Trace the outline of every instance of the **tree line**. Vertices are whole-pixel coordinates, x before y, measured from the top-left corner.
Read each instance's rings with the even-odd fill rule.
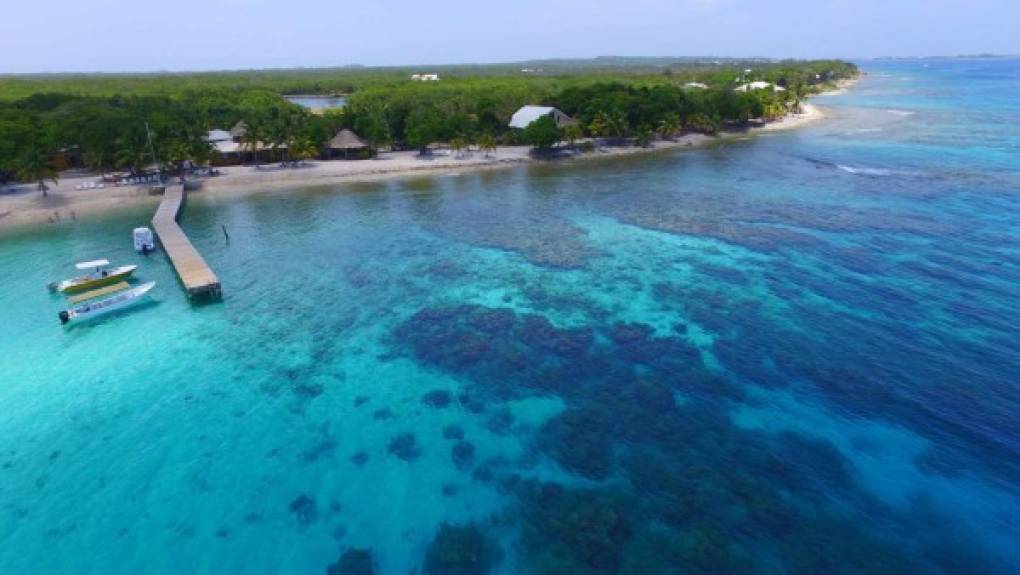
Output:
[[[63,168],[80,165],[101,173],[112,170],[140,171],[157,161],[173,169],[189,161],[201,164],[216,162],[216,150],[204,139],[209,129],[228,129],[243,120],[242,148],[249,160],[265,159],[291,161],[318,156],[339,128],[351,128],[374,148],[425,149],[435,142],[448,142],[455,150],[474,144],[487,151],[499,143],[525,143],[541,147],[587,137],[647,140],[655,136],[668,137],[683,130],[711,133],[728,124],[779,117],[800,103],[800,99],[836,80],[857,74],[856,66],[836,60],[773,64],[750,72],[737,68],[690,71],[665,70],[656,74],[591,73],[535,78],[506,75],[483,75],[423,83],[395,79],[389,71],[353,93],[344,109],[316,115],[265,88],[171,87],[161,75],[150,80],[167,91],[161,94],[151,87],[133,95],[91,95],[89,90],[38,93],[21,99],[0,100],[0,181],[38,182],[42,190]],[[562,129],[543,119],[522,131],[507,128],[511,115],[523,104],[553,105],[577,120]],[[785,90],[735,91],[737,85],[753,81],[769,81]],[[694,80],[707,85],[704,89],[686,86]]]

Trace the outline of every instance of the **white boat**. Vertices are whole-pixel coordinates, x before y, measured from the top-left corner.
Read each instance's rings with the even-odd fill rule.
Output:
[[[129,306],[142,298],[155,286],[155,282],[149,282],[118,293],[111,297],[86,303],[57,313],[62,324],[88,319]]]
[[[146,253],[154,250],[155,246],[153,233],[151,229],[147,227],[138,227],[133,230],[133,240],[135,252]]]

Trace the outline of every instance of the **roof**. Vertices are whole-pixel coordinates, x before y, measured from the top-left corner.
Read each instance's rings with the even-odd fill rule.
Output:
[[[230,131],[219,129],[214,129],[207,132],[206,141],[213,142],[219,142],[227,140],[231,140],[233,136]]]
[[[241,145],[233,140],[228,139],[221,141],[214,141],[212,142],[215,149],[221,154],[228,154],[240,152]]]
[[[708,88],[707,84],[699,82],[689,82],[685,84],[686,89],[687,88],[707,89]]]
[[[757,81],[747,84],[743,84],[734,89],[735,91],[744,92],[751,90],[755,90],[771,88],[775,91],[785,91],[784,87],[773,85],[772,83],[761,81]]]
[[[241,152],[251,152],[254,146],[254,151],[260,151],[272,149],[287,149],[288,145],[284,143],[273,144],[261,141],[257,141],[254,145],[249,142],[223,142],[224,148],[228,151],[220,153]],[[232,143],[233,147],[229,147]],[[216,149],[220,149],[218,145]]]
[[[538,119],[555,112],[556,108],[545,106],[540,106],[526,105],[519,109],[512,117],[509,126],[512,128],[525,128]]]
[[[88,261],[77,263],[76,266],[77,269],[88,269],[107,266],[111,263],[105,259],[100,259],[98,260]]]
[[[348,129],[342,129],[329,141],[328,146],[331,149],[357,149],[366,148],[367,144],[352,131]]]

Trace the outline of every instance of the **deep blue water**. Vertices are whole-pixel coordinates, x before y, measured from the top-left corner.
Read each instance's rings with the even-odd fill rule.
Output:
[[[1020,339],[1020,61],[864,62],[868,76],[846,95],[819,98],[833,118],[813,126],[703,149],[605,161],[526,166],[489,172],[290,191],[228,201],[194,195],[182,224],[219,274],[226,294],[222,304],[190,306],[161,253],[142,259],[131,253],[130,228],[150,218],[143,210],[0,238],[0,573],[322,573],[348,550],[370,548],[380,573],[480,573],[589,573],[1010,573],[1020,571]],[[60,302],[42,287],[82,258],[140,262],[139,277],[158,281],[153,304],[91,325],[63,330],[54,318]]]

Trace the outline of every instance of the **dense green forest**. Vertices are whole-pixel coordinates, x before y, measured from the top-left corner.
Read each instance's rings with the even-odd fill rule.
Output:
[[[802,97],[858,72],[853,65],[839,61],[782,62],[742,61],[672,63],[657,59],[587,61],[587,65],[566,61],[547,61],[525,69],[514,65],[438,67],[427,70],[441,74],[440,82],[411,82],[408,69],[371,69],[295,70],[178,74],[94,75],[41,75],[0,77],[0,181],[49,182],[63,168],[81,165],[99,171],[144,169],[155,158],[171,167],[188,160],[202,164],[218,159],[204,137],[209,128],[229,128],[243,119],[248,129],[243,142],[268,148],[261,159],[287,161],[317,156],[337,129],[348,126],[376,147],[424,149],[434,142],[491,147],[498,142],[544,146],[585,137],[650,139],[687,130],[714,132],[724,125],[777,117],[796,106]],[[543,121],[523,132],[507,129],[508,118],[523,104],[554,105],[578,121],[562,130]],[[282,95],[295,93],[349,94],[347,108],[318,115],[285,100]],[[738,85],[753,81],[771,82],[786,89],[735,91]],[[703,83],[706,89],[687,87],[690,82]]]

